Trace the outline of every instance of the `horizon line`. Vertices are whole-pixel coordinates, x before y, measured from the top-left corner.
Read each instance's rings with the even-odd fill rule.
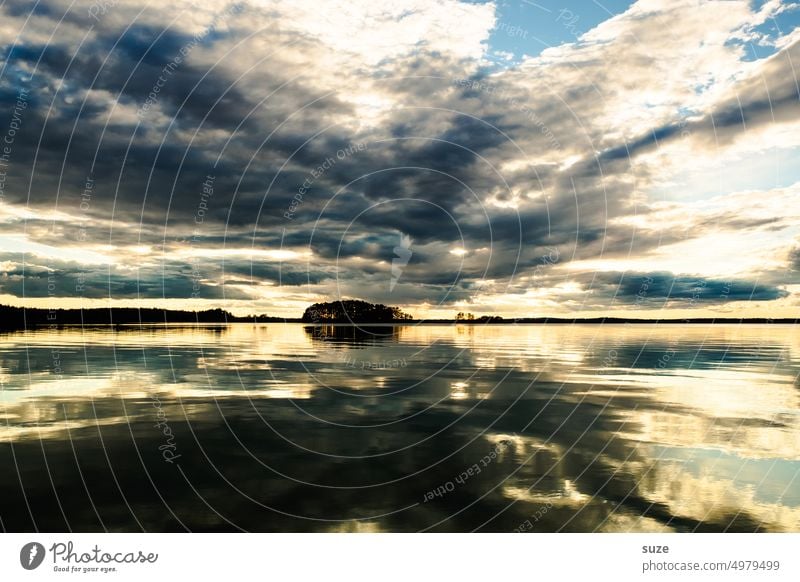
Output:
[[[797,324],[800,317],[712,317],[704,316],[684,318],[657,318],[647,317],[637,318],[606,315],[581,317],[559,316],[530,316],[508,317],[485,315],[471,320],[452,318],[434,318],[355,321],[351,319],[335,319],[324,321],[304,321],[302,317],[284,317],[265,314],[253,314],[238,316],[222,308],[213,308],[202,310],[186,310],[152,307],[120,307],[56,308],[28,307],[0,304],[0,310],[11,310],[21,312],[32,312],[45,317],[45,321],[28,321],[24,318],[23,324],[35,326],[92,325],[180,324],[273,323],[302,323],[309,326],[334,325],[394,325],[428,323],[444,323],[470,325],[532,323],[650,323],[701,324],[730,323]],[[108,312],[109,322],[88,321],[59,322],[57,316],[49,317],[59,312],[79,312],[82,316],[88,312],[103,313]],[[160,321],[152,319],[141,319],[142,312],[159,312],[165,315],[195,316],[195,321],[188,320],[178,321]],[[114,321],[114,311],[134,311],[140,314],[140,320]],[[198,315],[218,314],[222,319],[201,322]],[[4,321],[0,321],[0,328],[4,327]]]

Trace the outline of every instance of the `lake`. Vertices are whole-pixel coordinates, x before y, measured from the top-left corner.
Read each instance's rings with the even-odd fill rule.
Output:
[[[800,336],[792,325],[436,325],[307,327],[280,323],[259,325],[76,327],[0,334],[0,525],[4,531],[493,531],[497,532],[758,531],[800,531]]]

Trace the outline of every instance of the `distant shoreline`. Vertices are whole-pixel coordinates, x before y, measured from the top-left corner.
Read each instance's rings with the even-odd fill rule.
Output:
[[[285,318],[262,315],[237,316],[220,309],[201,311],[191,311],[127,308],[58,309],[24,308],[0,305],[0,330],[11,331],[23,329],[56,328],[71,326],[110,326],[191,324],[196,325],[246,323],[254,324],[265,323],[299,323],[307,326],[378,325],[388,326],[407,325],[458,325],[471,326],[494,325],[543,324],[692,324],[705,325],[728,324],[797,324],[799,319],[783,318],[681,318],[667,319],[606,317],[584,318],[560,318],[552,317],[514,318],[486,321],[446,319],[415,319],[384,321],[331,321],[309,322],[299,318]]]
[[[800,323],[800,319],[780,318],[703,318],[681,319],[634,319],[609,317],[605,318],[526,318],[504,319],[500,321],[482,322],[431,319],[427,320],[408,320],[388,322],[343,322],[315,323],[302,322],[296,319],[280,320],[289,323],[303,323],[308,326],[343,325],[408,325],[412,324],[439,325],[462,325],[469,326],[535,324],[788,324],[792,325]]]

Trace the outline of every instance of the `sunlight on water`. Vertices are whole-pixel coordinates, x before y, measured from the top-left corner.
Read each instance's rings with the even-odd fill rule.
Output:
[[[326,531],[513,531],[659,531],[666,530],[795,531],[800,529],[800,341],[793,326],[675,325],[380,326],[308,328],[298,324],[70,328],[0,334],[0,460],[19,475],[0,484],[0,516],[8,529],[72,529]],[[29,510],[19,483],[38,508]],[[180,456],[165,463],[165,448]]]

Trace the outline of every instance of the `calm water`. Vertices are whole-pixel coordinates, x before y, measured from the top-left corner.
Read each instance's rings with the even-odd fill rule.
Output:
[[[800,339],[794,326],[563,325],[493,326],[434,326],[305,328],[297,323],[234,326],[66,329],[0,335],[0,524],[5,531],[47,530],[438,531],[800,531]]]

